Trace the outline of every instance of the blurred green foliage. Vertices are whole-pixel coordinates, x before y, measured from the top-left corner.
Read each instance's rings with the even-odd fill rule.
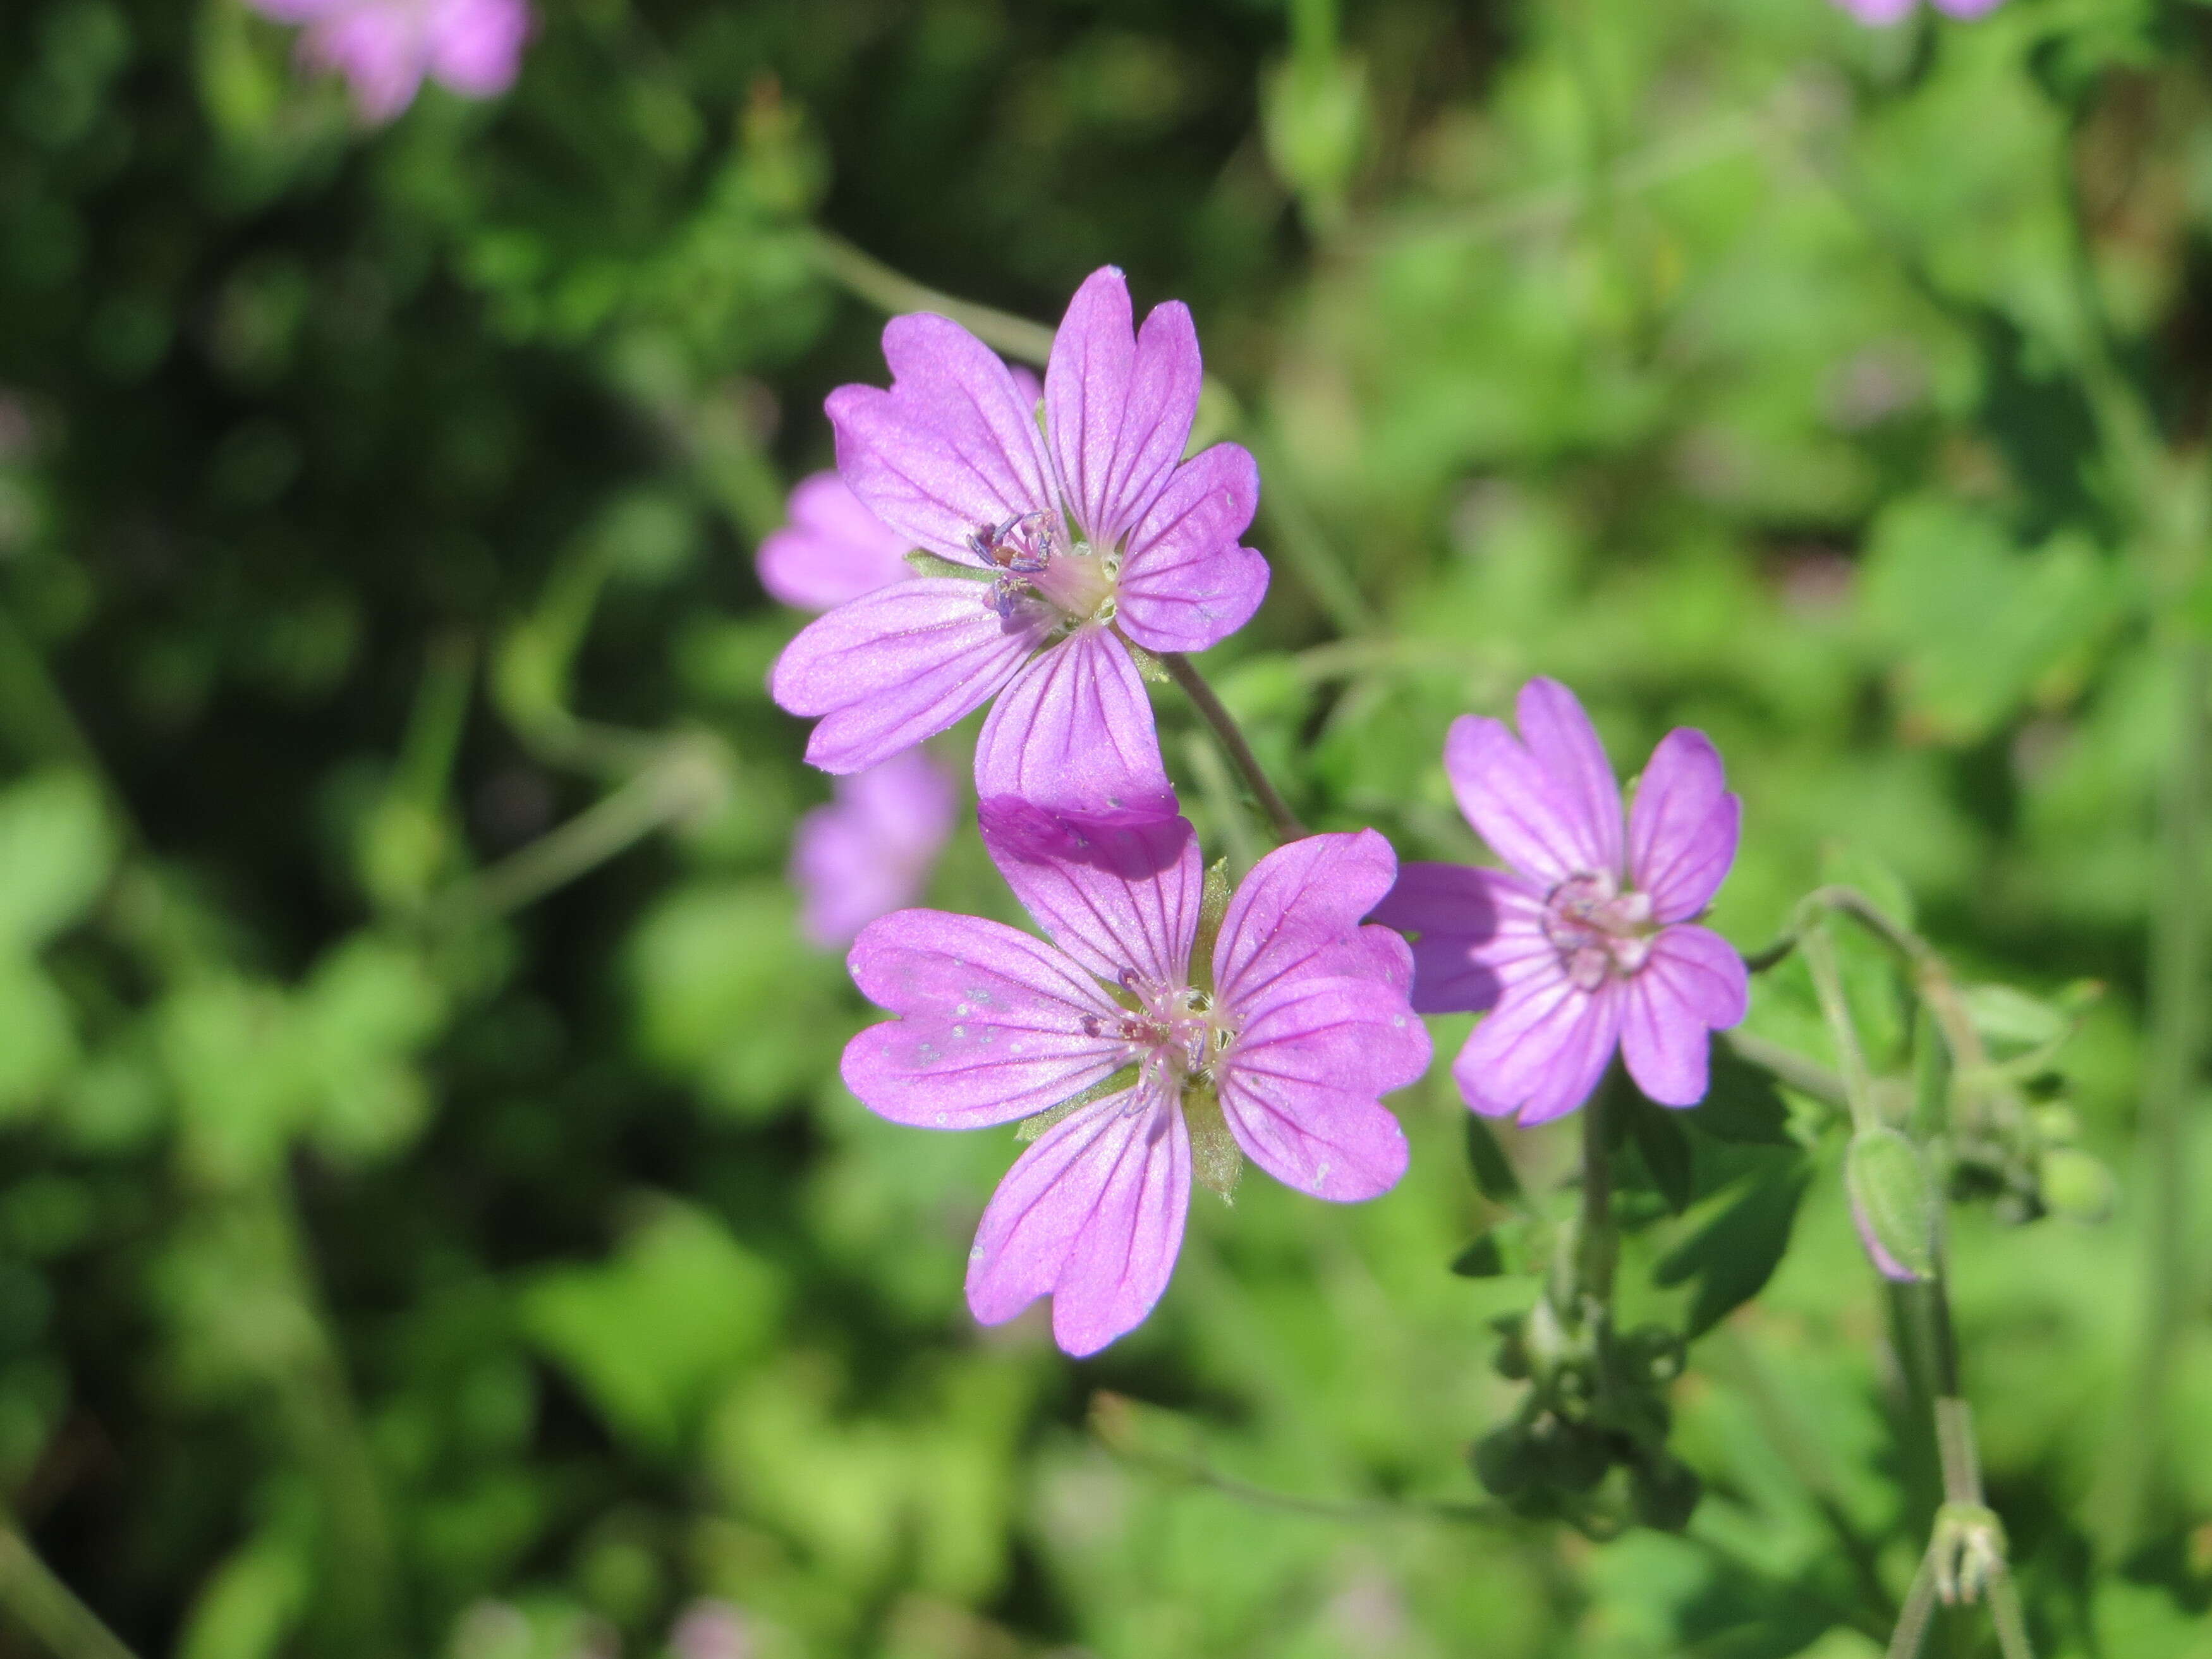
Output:
[[[374,133],[240,0],[18,0],[0,12],[0,1492],[57,1572],[143,1655],[753,1656],[1863,1656],[1926,1539],[1934,1478],[1842,1194],[1843,1136],[1809,1098],[1738,1089],[1622,1140],[1622,1322],[1701,1332],[1671,1395],[1671,1447],[1705,1488],[1686,1531],[1632,1528],[1608,1542],[1488,1510],[1464,1459],[1524,1398],[1491,1358],[1531,1302],[1573,1125],[1478,1143],[1442,1073],[1401,1097],[1414,1167],[1388,1199],[1342,1211],[1248,1182],[1231,1211],[1201,1194],[1175,1284],[1146,1328],[1086,1364],[1061,1359],[1036,1319],[980,1333],[960,1299],[968,1239],[1012,1138],[928,1136],[873,1121],[837,1085],[835,1056],[866,1014],[835,962],[800,945],[781,872],[792,823],[823,790],[762,678],[795,621],[763,600],[749,559],[793,479],[830,459],[822,395],[881,374],[882,271],[1046,322],[1097,264],[1194,306],[1214,378],[1204,422],[1260,453],[1269,604],[1208,669],[1310,823],[1382,827],[1408,857],[1472,857],[1438,765],[1444,726],[1540,671],[1577,687],[1624,766],[1676,722],[1711,732],[1746,801],[1744,852],[1714,921],[1753,950],[1817,880],[1856,882],[1951,955],[1986,1039],[2062,1133],[1973,1152],[1993,1201],[1953,1211],[1954,1299],[1990,1480],[2045,1653],[2212,1656],[2212,1327],[2201,1227],[2191,1232],[2159,1420],[2135,1413],[2151,1179],[2172,1146],[2137,1152],[2146,926],[2175,900],[2153,811],[2183,713],[2164,640],[2212,617],[2197,576],[2212,206],[2211,15],[2191,0],[2013,0],[1984,21],[1866,31],[1823,0],[572,0],[545,7],[517,90],[486,106],[435,92]],[[1248,860],[1259,833],[1164,691],[1167,750],[1209,846]],[[1878,1063],[1898,1074],[1911,1036],[1884,960],[1853,944],[1843,965]],[[1795,963],[1759,986],[1751,1030],[1828,1062],[1827,1039]],[[947,908],[1015,914],[969,835],[933,891]],[[2147,1525],[2114,1529],[2097,1494],[2131,1446],[2154,1454]],[[2185,1140],[2209,1168],[2193,1069]]]

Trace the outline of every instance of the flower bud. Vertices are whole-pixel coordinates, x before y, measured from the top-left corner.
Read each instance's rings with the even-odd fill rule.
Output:
[[[1887,1278],[1905,1281],[1929,1279],[1934,1273],[1935,1194],[1918,1149],[1902,1133],[1890,1127],[1874,1127],[1855,1133],[1846,1154],[1844,1176],[1855,1223],[1875,1267]]]
[[[2038,1161],[2038,1183],[2044,1205],[2051,1212],[2071,1220],[2094,1224],[2108,1218],[2114,1204],[2115,1188],[2112,1176],[2100,1160],[2075,1146],[2057,1146],[2044,1151]]]

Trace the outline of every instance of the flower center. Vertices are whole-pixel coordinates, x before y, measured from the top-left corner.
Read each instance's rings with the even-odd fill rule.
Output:
[[[1163,985],[1125,969],[1118,981],[1125,1009],[1115,1015],[1085,1015],[1080,1024],[1085,1035],[1095,1037],[1114,1036],[1129,1046],[1146,1085],[1170,1085],[1177,1091],[1212,1082],[1212,1066],[1233,1040],[1235,1032],[1223,1022],[1210,994],[1183,985]]]
[[[1638,971],[1647,960],[1655,933],[1649,896],[1638,891],[1618,892],[1613,878],[1603,875],[1579,875],[1561,882],[1547,898],[1542,926],[1571,982],[1586,992],[1595,991],[1609,977],[1626,978]]]
[[[1012,620],[1022,608],[1036,599],[1050,605],[1066,623],[1113,621],[1121,558],[1117,551],[1099,552],[1085,541],[1073,538],[1059,515],[1041,510],[1012,518],[998,526],[980,526],[969,537],[969,545],[994,572],[988,603],[1000,617]]]

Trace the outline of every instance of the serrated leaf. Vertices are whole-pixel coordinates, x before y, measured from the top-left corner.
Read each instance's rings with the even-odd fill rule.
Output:
[[[1522,1201],[1522,1189],[1517,1176],[1488,1125],[1480,1117],[1470,1114],[1466,1120],[1467,1153],[1475,1182],[1484,1197],[1498,1205],[1513,1205]]]
[[[1716,1139],[1739,1144],[1796,1146],[1789,1129],[1790,1114],[1772,1073],[1747,1060],[1722,1036],[1716,1036],[1710,1046],[1708,1094],[1699,1105],[1680,1115],[1680,1121]]]
[[[1694,1339],[1762,1290],[1786,1250],[1796,1215],[1808,1182],[1801,1160],[1795,1158],[1756,1177],[1748,1187],[1660,1263],[1654,1279],[1663,1287],[1697,1281],[1685,1335]]]

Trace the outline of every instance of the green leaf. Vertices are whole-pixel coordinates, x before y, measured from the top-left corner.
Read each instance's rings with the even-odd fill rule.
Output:
[[[2063,1009],[2002,983],[1966,987],[1960,994],[1970,1019],[1996,1059],[2057,1046],[2070,1034],[2075,1022]]]
[[[35,949],[85,914],[106,882],[116,851],[115,838],[95,786],[82,775],[64,772],[44,775],[0,793],[0,945]]]
[[[1644,1166],[1670,1211],[1678,1215],[1687,1210],[1694,1196],[1694,1171],[1692,1146],[1678,1119],[1678,1111],[1653,1103],[1631,1085],[1614,1094]]]
[[[1514,1206],[1522,1200],[1522,1188],[1515,1172],[1486,1121],[1470,1112],[1466,1120],[1467,1153],[1478,1189],[1492,1203]]]
[[[537,1275],[521,1294],[520,1312],[524,1331],[581,1387],[617,1433],[651,1452],[676,1451],[711,1398],[770,1342],[781,1302],[781,1282],[773,1268],[736,1242],[714,1216],[672,1200],[659,1199],[605,1263],[553,1269]]]
[[[948,559],[917,548],[903,555],[904,561],[916,575],[925,577],[952,578],[981,581],[993,580],[993,573],[977,566]]]
[[[1772,1073],[1744,1059],[1723,1036],[1715,1036],[1710,1046],[1708,1094],[1699,1105],[1680,1115],[1680,1121],[1719,1141],[1752,1145],[1796,1146],[1789,1129],[1790,1114]]]
[[[1750,1185],[1660,1264],[1654,1278],[1662,1287],[1696,1281],[1686,1334],[1694,1339],[1761,1291],[1786,1251],[1795,1217],[1809,1181],[1800,1159],[1792,1158],[1754,1178]]]
[[[1485,1232],[1465,1247],[1450,1264],[1450,1272],[1462,1277],[1480,1279],[1501,1276],[1508,1270],[1498,1238],[1492,1232]]]

